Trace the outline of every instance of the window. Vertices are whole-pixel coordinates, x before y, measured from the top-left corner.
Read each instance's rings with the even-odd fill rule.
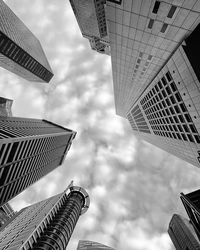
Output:
[[[161,31],[163,34],[166,30],[168,26],[168,24],[164,23],[161,29]]]
[[[167,16],[168,18],[172,18],[175,12],[177,7],[172,5]]]
[[[156,1],[154,5],[152,13],[153,12],[155,14],[157,14],[160,4],[160,1]]]
[[[152,29],[154,22],[154,20],[152,19],[149,20],[148,28],[151,29]]]

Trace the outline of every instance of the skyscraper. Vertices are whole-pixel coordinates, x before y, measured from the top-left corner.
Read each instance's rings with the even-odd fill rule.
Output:
[[[14,250],[26,250],[30,249],[34,250],[38,249],[59,250],[65,250],[80,215],[87,211],[89,204],[89,197],[86,191],[82,188],[70,184],[64,192],[42,201],[22,209],[14,219],[0,231],[0,249]]]
[[[45,120],[11,117],[0,117],[0,206],[8,201],[45,175],[63,163],[66,155],[76,134],[76,132]]]
[[[200,190],[196,190],[196,191],[186,194],[181,193],[181,197],[180,197],[183,204],[190,220],[190,221],[194,228],[199,239],[200,241]]]
[[[4,205],[0,207],[0,229],[1,231],[1,227],[12,218],[15,214],[14,210],[12,208],[9,204],[10,203],[5,203]]]
[[[3,0],[0,0],[0,66],[30,81],[43,82],[49,82],[53,75],[52,71],[47,60],[44,52],[39,41],[33,34],[25,25],[12,11],[4,2]]]
[[[200,250],[200,243],[198,238],[191,223],[190,224],[189,220],[180,215],[176,214],[174,214],[169,224],[168,232],[171,239],[174,245],[177,250],[188,250],[186,249],[193,250]]]
[[[2,97],[0,97],[0,116],[12,116],[11,105],[12,107],[13,100]]]
[[[78,244],[77,250],[115,250],[112,248],[97,242],[82,240],[80,240]]]
[[[70,0],[71,5],[79,26],[83,36],[89,40],[91,48],[96,51],[100,53],[107,54],[109,55],[110,53],[109,38],[108,33],[107,22],[106,24],[105,6],[106,0],[89,0],[85,1],[77,0]]]
[[[141,138],[181,158],[200,168],[200,79],[198,58],[197,53],[200,40],[200,1],[196,0],[192,1],[161,1],[151,0],[147,1],[135,0],[126,0],[122,1],[106,1],[106,8],[104,4],[107,30],[111,52],[112,68],[116,113],[121,116],[128,119],[135,134]],[[82,15],[88,20],[87,12],[81,11]],[[93,29],[90,34],[92,36]]]

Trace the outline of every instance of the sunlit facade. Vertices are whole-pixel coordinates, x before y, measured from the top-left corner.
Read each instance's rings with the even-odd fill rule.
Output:
[[[30,81],[43,82],[49,82],[53,76],[53,74],[49,64],[46,58],[45,54],[39,41],[34,35],[16,15],[12,11],[4,2],[3,0],[0,0],[0,66]]]
[[[56,250],[65,250],[75,227],[80,215],[87,211],[89,204],[89,197],[86,191],[82,188],[70,184],[64,192],[42,201],[22,209],[12,221],[0,231],[0,249],[13,250],[37,250],[41,249]]]
[[[77,250],[115,250],[112,248],[97,242],[84,240],[80,240],[78,244]]]
[[[62,164],[69,150],[73,140],[75,138],[76,132],[58,125],[46,120],[11,117],[0,117],[0,206],[7,202],[35,182]]]

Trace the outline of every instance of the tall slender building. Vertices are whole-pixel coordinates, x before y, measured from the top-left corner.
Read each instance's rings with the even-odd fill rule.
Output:
[[[87,211],[89,204],[89,197],[86,191],[82,188],[70,184],[64,192],[42,201],[22,209],[11,222],[0,231],[0,249],[13,250],[42,250],[46,249],[51,250],[65,250],[73,231],[80,216],[82,214]]]
[[[7,202],[42,177],[50,172],[57,167],[62,164],[76,134],[75,132],[46,120],[11,117],[0,117],[0,206]]]
[[[171,239],[176,249],[177,250],[200,250],[200,242],[194,229],[190,221],[182,216],[177,214],[174,214],[169,224],[168,232]]]
[[[189,1],[125,0],[121,1],[104,1],[104,10],[111,54],[115,104],[117,114],[128,119],[130,123],[135,135],[200,168],[200,78],[198,56],[198,45],[200,41],[200,0]],[[87,12],[81,11],[84,16],[81,20],[88,19]],[[75,17],[80,16],[78,10]],[[97,10],[93,9],[96,14]],[[97,2],[96,0],[90,2]]]
[[[12,11],[4,2],[3,0],[0,0],[0,66],[30,81],[43,82],[49,82],[53,75],[52,71],[48,62],[46,58],[45,54],[39,41],[34,35],[16,15]]]
[[[11,108],[12,106],[13,100],[2,97],[0,97],[0,116],[12,116],[12,112]]]
[[[83,240],[79,240],[79,241],[78,245],[77,250],[115,250],[112,248],[97,242]]]

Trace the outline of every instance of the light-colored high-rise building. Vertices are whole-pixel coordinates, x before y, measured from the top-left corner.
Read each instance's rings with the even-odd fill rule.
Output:
[[[89,40],[91,48],[96,51],[100,53],[106,54],[110,55],[110,49],[109,40],[108,29],[106,19],[105,6],[106,0],[88,0],[84,1],[78,0],[70,0],[71,5],[81,31],[82,35]]]
[[[56,250],[65,250],[75,227],[80,215],[87,211],[89,204],[89,197],[86,191],[82,188],[70,184],[64,192],[22,209],[12,220],[9,224],[4,227],[0,232],[0,249],[3,250],[37,250],[41,249]]]
[[[112,248],[97,242],[84,240],[79,240],[79,241],[78,245],[77,250],[115,250]]]
[[[3,0],[0,0],[0,66],[30,81],[43,82],[49,82],[53,75],[51,68],[46,58],[45,54],[39,41],[34,35],[16,15],[12,11],[4,2]]]
[[[0,206],[7,202],[42,177],[50,172],[63,163],[66,155],[77,132],[75,132],[46,120],[11,117],[0,117]]]
[[[163,149],[196,166],[200,167],[200,79],[198,56],[198,45],[200,41],[200,0],[188,1],[179,1],[173,0],[169,1],[143,0],[123,0],[121,1],[107,1],[104,5],[111,55],[113,79],[116,113],[121,116],[128,119],[135,134],[141,138]]]
[[[0,97],[0,116],[12,116],[12,112],[11,108],[12,106],[13,100],[2,97]]]
[[[200,243],[197,235],[192,225],[189,220],[180,215],[176,214],[174,214],[169,224],[168,232],[171,239],[176,249],[177,250],[200,250]]]

